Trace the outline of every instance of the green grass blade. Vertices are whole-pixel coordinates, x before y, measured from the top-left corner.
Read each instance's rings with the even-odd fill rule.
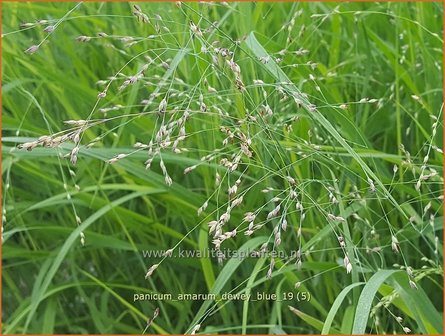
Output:
[[[214,285],[212,289],[209,294],[213,294],[218,295],[230,279],[232,275],[241,264],[244,260],[240,258],[231,258],[226,264],[215,281]],[[267,241],[267,237],[255,237],[257,238],[250,239],[239,248],[236,255],[246,255],[246,252],[250,252],[254,249],[262,244]],[[189,326],[189,329],[194,327],[199,321],[210,305],[214,301],[210,300],[206,300],[201,306],[192,322]]]
[[[406,219],[407,217],[403,210],[379,178],[355,151],[351,147],[338,132],[335,128],[322,114],[317,111],[311,113],[310,104],[300,91],[290,80],[257,40],[253,32],[251,32],[245,42],[247,46],[257,58],[267,58],[268,62],[262,65],[277,81],[286,84],[282,84],[284,88],[290,92],[301,101],[309,116],[316,121],[330,133],[335,140],[345,148],[360,165],[366,174],[378,184],[382,191]]]
[[[354,288],[360,286],[364,284],[363,282],[358,282],[360,283],[354,283],[344,288],[339,294],[332,305],[330,310],[325,320],[321,333],[322,335],[326,335],[330,333],[332,323],[343,301],[346,297],[349,292]]]
[[[115,207],[132,199],[145,195],[150,194],[151,191],[147,191],[143,192],[135,192],[120,198],[103,207],[88,218],[72,232],[58,252],[47,272],[45,270],[43,280],[40,286],[34,288],[32,295],[32,302],[30,311],[28,314],[24,329],[25,332],[30,323],[48,288],[57,271],[65,258],[65,257],[69,252],[75,242],[78,241],[80,233],[90,226],[98,219]]]
[[[379,288],[388,278],[397,272],[401,272],[397,270],[380,270],[375,274],[371,277],[363,289],[359,298],[358,304],[356,310],[354,321],[353,325],[352,334],[365,334],[372,303]]]

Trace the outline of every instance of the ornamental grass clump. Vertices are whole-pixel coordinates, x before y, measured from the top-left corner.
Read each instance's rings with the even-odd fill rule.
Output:
[[[4,333],[30,332],[153,333],[355,333],[442,333],[443,328],[440,317],[443,257],[443,126],[441,8],[432,3],[365,4],[291,3],[176,3],[116,3],[42,4],[33,11],[20,12],[24,21],[17,31],[11,18],[3,24],[3,61],[7,66],[18,60],[16,69],[4,68],[4,173],[3,222],[6,299],[12,303],[5,316]],[[133,294],[147,293],[214,293],[213,299],[198,301],[176,300],[132,301]],[[11,13],[25,4],[10,4],[4,8]],[[248,296],[247,300],[226,299],[228,294]],[[25,266],[30,278],[21,277]],[[31,305],[27,311],[19,300]],[[67,305],[67,312],[55,308]]]

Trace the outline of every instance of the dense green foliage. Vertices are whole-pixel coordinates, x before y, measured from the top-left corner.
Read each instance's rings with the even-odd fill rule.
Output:
[[[3,192],[2,271],[3,333],[263,333],[443,333],[443,122],[443,6],[439,3],[139,3],[10,3],[2,3],[2,164]],[[220,251],[268,252],[258,257],[239,258],[227,254],[225,259],[203,255],[180,257],[180,251],[212,251],[220,245]],[[134,301],[135,294],[172,293],[172,299]],[[215,294],[216,299],[178,300],[181,294]],[[223,297],[226,293],[253,295],[249,301]],[[168,253],[147,257],[147,250]],[[278,295],[257,300],[258,293]]]

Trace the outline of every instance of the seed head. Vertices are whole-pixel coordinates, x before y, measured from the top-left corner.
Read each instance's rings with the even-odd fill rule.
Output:
[[[394,236],[392,236],[391,239],[391,246],[393,251],[395,252],[399,252],[399,243],[398,239]]]
[[[281,223],[281,229],[284,231],[286,231],[287,227],[287,223],[288,224],[286,219],[284,218]]]
[[[241,204],[243,200],[243,196],[241,196],[232,201],[231,207],[233,208]]]
[[[37,142],[26,142],[18,146],[21,149],[26,149],[27,151],[31,151],[38,145]]]
[[[158,113],[161,115],[165,113],[167,105],[167,102],[165,98],[160,102],[158,109]]]
[[[164,256],[169,257],[171,257],[173,252],[173,249],[169,249],[164,252]]]
[[[171,186],[173,181],[172,180],[170,176],[169,175],[165,175],[165,182],[167,186]]]
[[[158,267],[159,265],[160,264],[155,264],[149,268],[145,276],[145,279],[148,279]]]
[[[344,260],[344,264],[348,274],[352,271],[352,264],[351,264],[349,259],[348,256],[345,256]]]
[[[85,236],[83,232],[80,232],[80,237],[81,245],[84,246],[85,244]]]
[[[198,26],[192,21],[190,21],[190,28],[193,33],[194,34],[200,37],[202,37],[202,33]]]
[[[77,146],[73,148],[70,154],[70,160],[72,165],[76,165],[77,161],[77,156],[79,151],[79,147]]]
[[[195,165],[188,167],[184,169],[184,174],[187,174],[194,170],[197,166]]]
[[[272,211],[268,213],[267,218],[268,219],[270,219],[277,216],[280,210],[280,205],[277,205]]]
[[[53,25],[50,25],[43,29],[44,32],[49,33],[53,32],[55,28]]]
[[[83,36],[79,36],[75,39],[79,42],[86,42],[90,41],[91,37],[82,35]]]
[[[198,324],[194,326],[191,332],[191,336],[192,335],[196,334],[197,330],[198,332],[201,326],[202,325]]]
[[[32,45],[32,46],[25,50],[25,53],[29,54],[33,54],[38,51],[39,47],[39,45]]]
[[[104,92],[100,92],[97,96],[98,100],[99,99],[106,97],[107,94],[106,91],[102,91]]]
[[[253,222],[255,220],[256,216],[253,212],[248,212],[244,214],[244,221],[247,222]]]
[[[208,205],[208,201],[205,201],[203,205],[197,210],[197,215],[199,216],[201,215],[203,211],[205,211]]]

